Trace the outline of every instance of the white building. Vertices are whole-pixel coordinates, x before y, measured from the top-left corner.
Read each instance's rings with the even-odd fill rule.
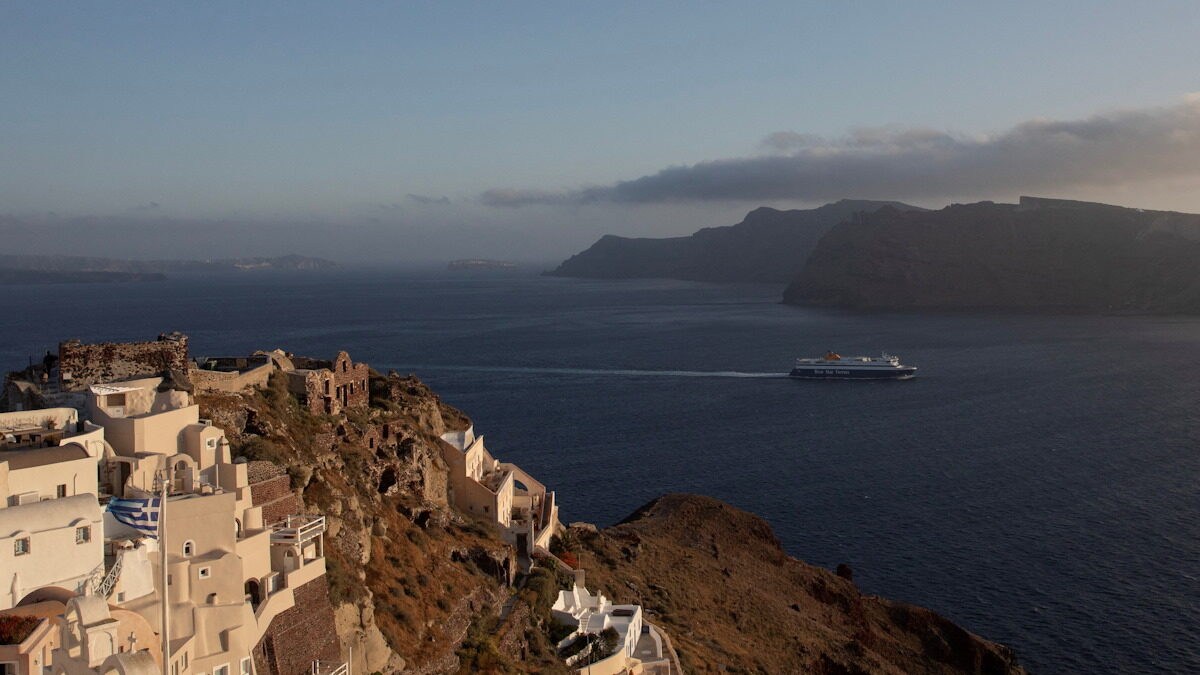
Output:
[[[516,465],[498,461],[485,448],[483,435],[475,436],[472,426],[465,431],[443,433],[443,456],[450,468],[450,496],[452,504],[458,509],[493,521],[502,529],[505,540],[517,547],[520,553],[528,555],[537,549],[547,550],[552,536],[561,530],[554,492]]]
[[[98,495],[97,467],[106,450],[103,427],[88,422],[80,423],[76,410],[67,407],[0,414],[0,509],[52,499],[85,494]]]
[[[602,593],[591,594],[583,584],[583,570],[576,570],[576,581],[571,590],[562,590],[552,607],[552,615],[559,623],[575,627],[577,631],[557,645],[560,649],[582,635],[598,636],[607,629],[612,628],[619,638],[612,653],[600,660],[592,660],[591,654],[585,654],[576,663],[579,673],[586,675],[615,675],[628,672],[632,675],[670,672],[669,660],[663,657],[663,641],[656,629],[643,621],[642,608],[638,605],[614,605]]]
[[[0,415],[0,611],[27,612],[37,608],[48,623],[29,638],[39,646],[23,654],[17,671],[0,675],[45,675],[51,665],[46,654],[55,644],[54,675],[139,674],[150,669],[160,673],[163,599],[167,600],[170,642],[168,669],[171,675],[255,675],[254,650],[265,639],[275,617],[297,605],[296,591],[325,574],[322,516],[292,515],[277,523],[264,522],[263,505],[255,506],[247,463],[233,463],[225,433],[200,417],[189,391],[162,377],[90,386],[86,405],[95,423],[80,422],[74,409],[47,409]],[[159,496],[168,476],[164,541],[116,520],[96,496],[144,499]]]
[[[84,593],[103,576],[104,569],[102,517],[95,494],[83,494],[0,509],[0,609],[12,608],[33,591],[48,588],[60,588],[73,593]]]

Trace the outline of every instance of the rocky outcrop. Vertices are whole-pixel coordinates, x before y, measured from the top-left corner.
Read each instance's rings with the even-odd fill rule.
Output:
[[[792,304],[855,308],[987,308],[1086,311],[1200,312],[1200,215],[1125,208],[1092,203],[1022,197],[1019,205],[986,202],[951,206],[938,211],[918,212],[885,208],[837,225],[824,236],[784,294],[784,301]]]
[[[455,512],[447,502],[448,470],[440,452],[441,432],[465,429],[470,423],[466,416],[449,406],[413,376],[370,377],[371,406],[334,415],[315,415],[288,393],[286,376],[277,372],[264,389],[241,393],[209,392],[197,395],[203,415],[224,428],[236,454],[252,459],[248,468],[256,475],[254,496],[268,505],[302,498],[304,511],[327,516],[326,554],[328,593],[339,640],[355,648],[357,673],[441,673],[459,670],[459,651],[477,617],[498,616],[517,568],[514,550],[487,529]],[[286,476],[267,472],[268,461],[286,468]],[[294,495],[282,494],[280,481],[290,480]],[[264,658],[279,658],[278,651],[264,650]]]
[[[327,577],[311,590],[310,612],[299,613],[255,654],[264,663],[286,661],[283,637],[312,635],[313,648],[320,647],[312,617],[335,627],[338,639],[355,650],[355,675],[372,673],[567,672],[550,639],[550,604],[570,578],[547,566],[520,578],[514,548],[500,540],[495,526],[456,512],[446,501],[447,468],[441,457],[440,432],[465,429],[470,423],[464,414],[445,404],[418,379],[394,374],[371,377],[371,407],[332,415],[314,415],[289,394],[282,374],[273,375],[266,388],[242,393],[210,392],[197,395],[204,416],[224,427],[236,453],[250,458],[254,502],[325,514]],[[930,611],[860,594],[846,569],[838,576],[786,556],[770,528],[759,518],[703,496],[669,495],[647,505],[621,524],[602,530],[574,523],[558,550],[577,554],[590,586],[619,601],[642,603],[651,621],[667,630],[687,672],[746,672],[1023,674],[1009,650],[975,636]],[[286,467],[285,475],[264,460]]]
[[[787,283],[795,276],[820,238],[833,226],[859,212],[870,212],[885,206],[905,210],[917,208],[897,202],[843,200],[814,209],[782,211],[765,207],[753,210],[737,225],[702,229],[687,237],[658,239],[605,236],[588,249],[570,258],[549,274],[556,276],[602,278],[663,278],[715,282],[762,282]]]
[[[713,499],[692,495],[667,495],[646,505],[618,525],[598,531],[572,526],[590,587],[603,589],[616,602],[642,602],[649,620],[669,632],[687,672],[841,673],[1021,675],[1025,672],[1010,649],[982,639],[929,610],[862,594],[850,580],[787,556],[769,526],[760,518]]]

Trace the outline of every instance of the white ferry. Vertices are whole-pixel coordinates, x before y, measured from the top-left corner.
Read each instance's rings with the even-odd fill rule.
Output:
[[[915,377],[917,367],[901,365],[898,357],[886,354],[876,357],[860,356],[846,359],[834,352],[830,351],[820,358],[805,358],[797,359],[796,364],[790,373],[790,377],[809,379],[910,379]]]

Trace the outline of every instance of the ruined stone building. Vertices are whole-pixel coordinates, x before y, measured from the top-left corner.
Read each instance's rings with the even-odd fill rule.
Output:
[[[171,370],[186,371],[189,367],[187,335],[177,332],[158,335],[158,340],[145,342],[104,343],[86,344],[78,340],[69,340],[59,344],[57,366],[59,387],[64,391],[83,391],[93,384],[160,375]]]
[[[304,357],[290,357],[292,368],[284,366],[289,378],[289,390],[314,414],[337,414],[346,409],[361,408],[369,405],[369,365],[362,363],[354,363],[346,351],[340,351],[332,362]]]

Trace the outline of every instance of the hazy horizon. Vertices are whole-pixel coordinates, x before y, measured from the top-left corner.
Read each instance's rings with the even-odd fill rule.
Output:
[[[1011,203],[1023,194],[1200,213],[1200,80],[1193,72],[1200,50],[1191,33],[1200,15],[1195,4],[1167,2],[1157,6],[1015,3],[993,8],[925,3],[822,8],[772,2],[748,7],[631,4],[566,8],[528,3],[491,7],[452,2],[429,6],[285,4],[112,7],[7,6],[0,28],[1,84],[13,103],[0,113],[0,140],[8,159],[0,168],[0,251],[144,258],[208,258],[298,253],[347,262],[410,263],[481,257],[533,262],[562,260],[606,234],[660,237],[736,223],[753,207],[808,208],[841,198],[894,199],[932,208],[987,199]]]

